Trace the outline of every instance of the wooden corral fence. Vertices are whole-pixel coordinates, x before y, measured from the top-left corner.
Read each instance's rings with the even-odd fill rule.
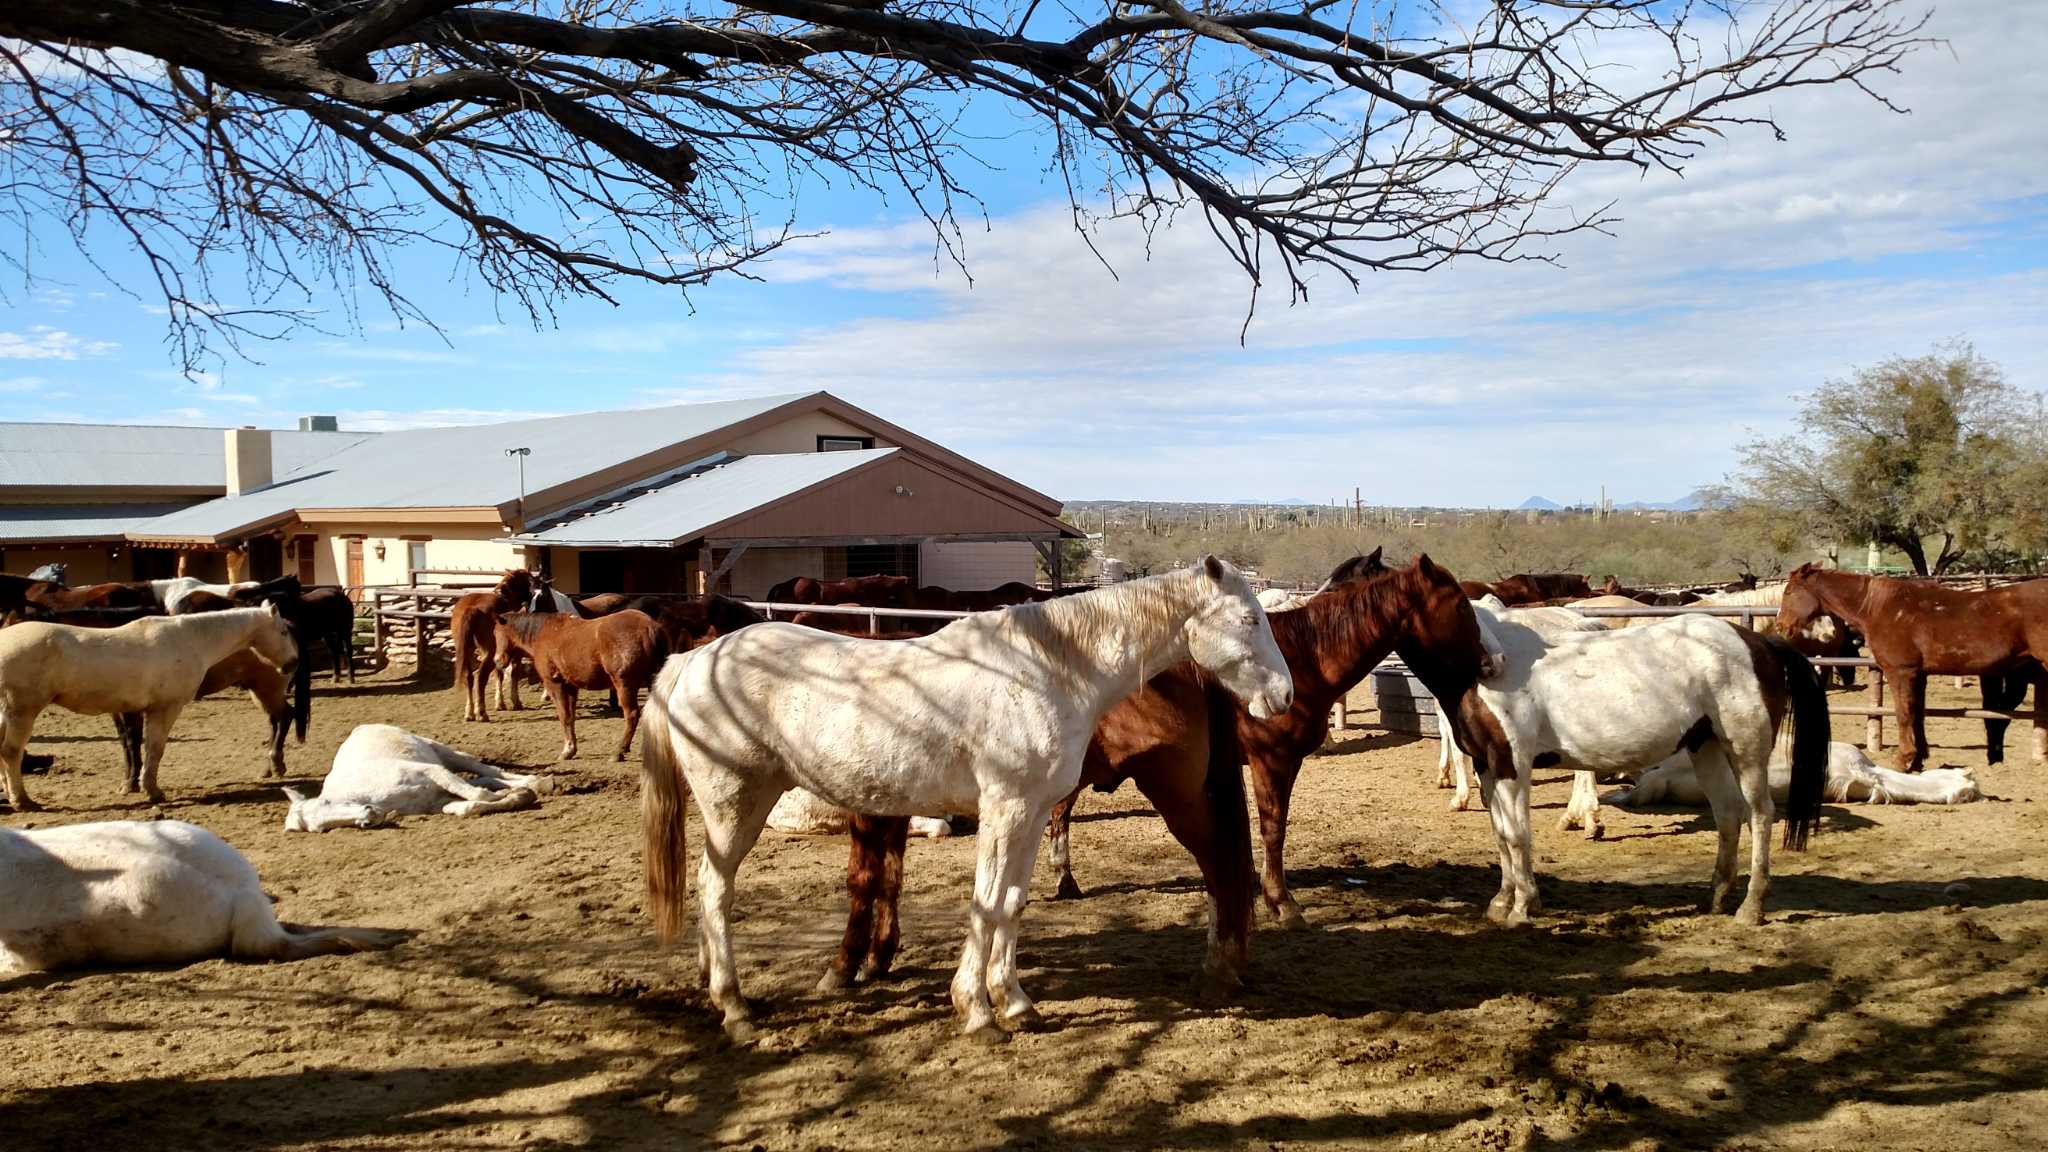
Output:
[[[1376,669],[1371,678],[1383,725],[1398,731],[1434,736],[1437,728],[1434,702],[1419,682],[1391,659]],[[1865,670],[1869,676],[1866,705],[1829,704],[1830,714],[1860,716],[1865,719],[1865,748],[1874,754],[1884,748],[1884,720],[1893,713],[1885,705],[1886,682],[1874,659],[1859,657],[1818,657],[1811,661],[1818,668],[1849,667]],[[1743,627],[1754,629],[1758,618],[1775,618],[1778,610],[1769,607],[1708,605],[1703,604],[1672,607],[1594,607],[1573,609],[1590,618],[1640,618],[1703,614],[1739,620]],[[1977,708],[1927,708],[1922,711],[1927,718],[1999,719],[2032,724],[2032,757],[2037,763],[2048,759],[2048,703],[2037,692],[2034,712],[1996,711]],[[1970,580],[1998,580],[1998,576],[1971,576]]]

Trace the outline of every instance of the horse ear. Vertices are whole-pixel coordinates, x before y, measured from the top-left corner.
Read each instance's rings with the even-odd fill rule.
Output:
[[[1213,554],[1207,554],[1203,557],[1202,564],[1205,574],[1212,580],[1220,582],[1224,579],[1225,572],[1223,562]]]
[[[1441,569],[1433,562],[1427,553],[1418,553],[1413,560],[1413,567],[1419,573],[1425,576],[1433,577],[1441,573]]]
[[[1374,547],[1371,553],[1367,554],[1364,559],[1364,566],[1369,570],[1384,567],[1382,556],[1383,550],[1383,545]]]

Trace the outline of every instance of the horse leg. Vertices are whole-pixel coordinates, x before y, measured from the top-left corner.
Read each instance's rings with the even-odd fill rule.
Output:
[[[1017,941],[1023,912],[1029,900],[1029,886],[1037,849],[1039,833],[1050,814],[1050,803],[1035,805],[1021,798],[1000,805],[997,819],[998,855],[990,906],[994,913],[985,986],[992,998],[998,998],[999,1026],[1011,1032],[1038,1022],[1039,1016],[1032,1001],[1023,991],[1016,972]]]
[[[146,711],[143,715],[143,758],[142,781],[144,794],[153,802],[162,803],[166,799],[158,786],[158,771],[171,729],[182,710],[183,702],[175,702]]]
[[[1769,759],[1774,739],[1766,731],[1746,749],[1728,756],[1734,779],[1740,788],[1745,804],[1751,839],[1751,867],[1747,894],[1734,915],[1739,923],[1754,926],[1764,923],[1764,908],[1770,885],[1770,858],[1775,810],[1769,779]]]
[[[538,806],[539,800],[538,795],[528,788],[516,787],[500,792],[485,792],[482,798],[451,801],[441,808],[443,814],[461,817],[472,817],[498,812],[518,810]]]
[[[1306,927],[1306,920],[1286,884],[1284,865],[1284,848],[1292,788],[1300,765],[1273,764],[1258,756],[1252,756],[1252,774],[1264,852],[1261,875],[1265,902],[1280,928],[1292,930]]]
[[[1237,828],[1218,827],[1218,820],[1232,817],[1211,803],[1205,780],[1197,773],[1173,770],[1174,765],[1145,765],[1131,779],[1152,804],[1178,842],[1192,855],[1201,870],[1206,891],[1209,931],[1198,991],[1202,999],[1215,1004],[1231,998],[1242,986],[1248,973],[1248,942],[1252,926],[1254,890],[1249,831],[1243,824],[1241,782],[1237,790]]]
[[[882,870],[874,901],[874,932],[868,960],[861,968],[860,979],[867,980],[880,979],[889,973],[900,944],[899,902],[902,885],[904,860],[911,823],[910,819],[900,819],[889,826],[882,856]]]
[[[560,759],[571,760],[575,758],[578,750],[575,733],[575,712],[577,700],[577,689],[565,680],[556,678],[543,681],[555,704],[559,723],[562,729],[564,741]]]
[[[621,741],[614,757],[614,762],[623,762],[632,744],[640,719],[638,689],[619,676],[612,676],[611,681],[624,721],[624,729]]]
[[[963,1021],[963,1030],[968,1036],[995,1032],[995,1019],[987,980],[995,924],[1010,847],[1007,838],[1011,825],[1027,824],[1023,800],[1014,798],[983,802],[978,813],[976,874],[970,909],[969,925],[960,960],[948,990],[956,1013]],[[1029,827],[1030,836],[1035,840],[1037,828]]]
[[[1893,691],[1895,715],[1899,734],[1895,757],[1898,770],[1911,773],[1919,770],[1925,754],[1918,738],[1921,710],[1917,701],[1924,698],[1925,675],[1915,669],[1885,669],[1884,673]]]
[[[1455,741],[1448,726],[1440,723],[1439,732],[1438,777],[1436,787],[1440,789],[1450,789],[1454,786],[1453,775],[1455,752]]]
[[[849,857],[847,875],[849,913],[840,948],[818,985],[819,992],[842,992],[858,978],[877,978],[887,972],[897,946],[894,904],[900,887],[902,855],[909,827],[908,817],[879,817],[854,814],[849,819]]]
[[[1559,824],[1560,832],[1583,827],[1587,839],[1601,839],[1604,831],[1599,822],[1599,799],[1597,780],[1592,772],[1576,771],[1573,776],[1571,797]]]
[[[336,633],[340,645],[334,649],[340,662],[346,669],[349,683],[353,684],[356,680],[353,656],[354,621],[352,616],[347,625]]]
[[[35,714],[24,709],[18,710],[0,703],[0,776],[4,776],[8,799],[16,812],[32,812],[41,810],[41,806],[29,798],[21,772],[21,764]]]
[[[1710,915],[1720,915],[1735,881],[1737,854],[1742,827],[1748,814],[1744,783],[1740,782],[1721,739],[1717,738],[1702,745],[1693,755],[1695,775],[1711,809],[1718,838],[1712,881],[1706,911]],[[1761,832],[1753,828],[1752,837],[1761,838]]]
[[[740,776],[713,784],[692,781],[691,796],[713,798],[709,804],[700,799],[698,805],[706,839],[697,874],[700,899],[700,969],[713,1004],[723,1011],[723,1029],[734,1043],[747,1043],[755,1033],[740,987],[730,934],[733,880],[741,862],[756,842],[782,789]]]
[[[123,794],[139,793],[141,787],[142,743],[143,721],[140,713],[117,713],[112,716],[123,758],[124,769]]]
[[[1084,894],[1074,879],[1070,868],[1070,838],[1072,813],[1082,786],[1077,784],[1075,790],[1055,805],[1046,829],[1048,858],[1057,878],[1057,885],[1053,900],[1078,899]]]
[[[2030,678],[2024,671],[2005,674],[1985,674],[1980,677],[1980,687],[1984,709],[1989,710],[2004,711],[2016,709],[2023,700]],[[2009,727],[2009,721],[1988,719],[1984,721],[1986,733],[1986,764],[2000,764],[2003,760],[2005,742]]]
[[[1529,783],[1532,766],[1516,758],[1505,773],[1490,770],[1479,775],[1480,790],[1494,827],[1502,868],[1502,888],[1487,908],[1487,918],[1509,926],[1523,925],[1542,907],[1533,872],[1533,844],[1529,805]]]

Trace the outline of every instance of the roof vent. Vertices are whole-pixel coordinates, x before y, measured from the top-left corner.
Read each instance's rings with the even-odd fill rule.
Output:
[[[337,417],[330,415],[308,415],[299,417],[299,430],[303,432],[338,432],[338,422]]]

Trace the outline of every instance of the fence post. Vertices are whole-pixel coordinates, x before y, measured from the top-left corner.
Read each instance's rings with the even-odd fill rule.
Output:
[[[1873,753],[1883,750],[1883,719],[1881,715],[1873,715],[1866,718],[1866,734],[1865,743],[1866,751]],[[1874,709],[1883,709],[1884,703],[1885,683],[1883,673],[1880,669],[1874,667],[1869,669],[1871,676],[1869,695],[1870,706]]]
[[[382,591],[373,592],[372,607],[373,631],[373,651],[380,663],[384,662],[385,636],[384,595]]]
[[[429,645],[430,622],[422,616],[415,615],[415,678],[423,678]],[[419,601],[415,600],[415,608],[417,608]]]

